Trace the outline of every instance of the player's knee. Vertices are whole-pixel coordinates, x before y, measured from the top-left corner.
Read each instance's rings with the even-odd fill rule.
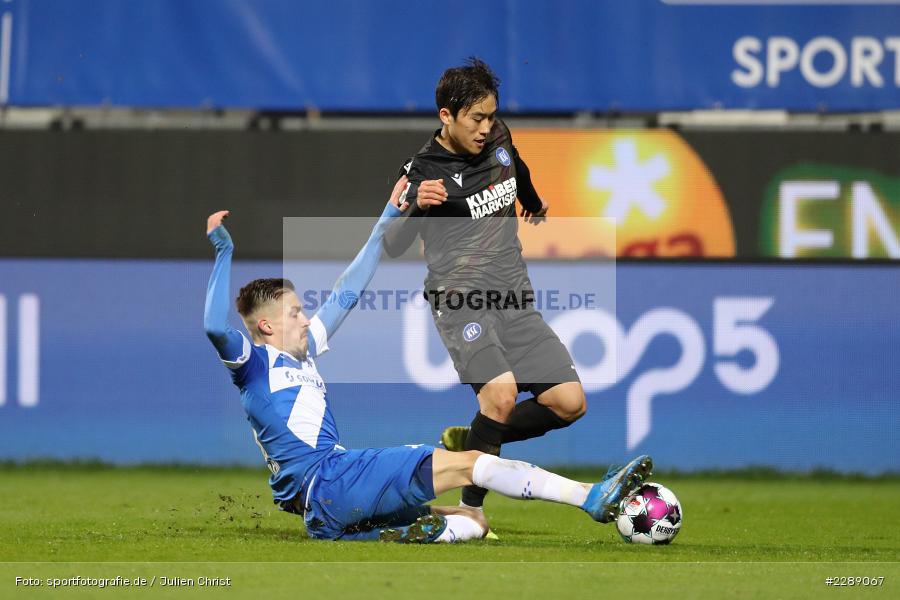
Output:
[[[569,412],[567,416],[563,417],[566,420],[572,422],[576,421],[585,415],[587,410],[586,399],[582,390],[580,393],[580,400],[575,403],[572,411]]]
[[[496,421],[505,422],[515,407],[518,390],[515,384],[510,385],[506,384],[488,384],[483,387],[479,393],[478,397],[482,413],[486,416]]]
[[[583,388],[579,385],[571,387],[565,394],[561,394],[555,397],[553,403],[549,406],[560,418],[570,423],[573,423],[585,415],[587,410],[586,399]]]

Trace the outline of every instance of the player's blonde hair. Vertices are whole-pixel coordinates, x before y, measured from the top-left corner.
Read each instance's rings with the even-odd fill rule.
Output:
[[[283,278],[262,278],[251,281],[240,289],[236,302],[237,311],[245,320],[250,316],[261,306],[269,302],[279,300],[286,291],[294,291],[295,287],[291,280]]]

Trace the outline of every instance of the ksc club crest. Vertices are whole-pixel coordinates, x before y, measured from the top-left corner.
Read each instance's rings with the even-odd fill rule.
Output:
[[[551,203],[550,217],[542,227],[520,227],[519,232],[525,256],[540,258],[577,258],[589,256],[672,257],[733,257],[735,253],[734,232],[727,204],[714,178],[700,157],[682,137],[670,130],[520,130],[515,133],[516,145],[529,166],[535,186]]]
[[[471,322],[466,325],[463,329],[463,337],[466,342],[472,342],[479,338],[482,332],[482,328],[479,324],[475,322]]]
[[[509,153],[502,146],[496,149],[495,155],[498,161],[504,166],[509,166],[511,163],[511,159]]]

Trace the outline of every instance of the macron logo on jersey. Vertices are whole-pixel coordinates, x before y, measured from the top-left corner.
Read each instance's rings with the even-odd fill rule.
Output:
[[[481,218],[513,203],[517,196],[517,186],[515,177],[512,177],[500,183],[492,185],[478,193],[467,197],[466,200],[473,220]]]
[[[452,178],[454,182],[456,182],[459,187],[462,187],[462,174],[458,173],[450,177]]]

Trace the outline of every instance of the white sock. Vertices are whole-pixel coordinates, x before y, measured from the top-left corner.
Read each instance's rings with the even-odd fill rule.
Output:
[[[520,461],[506,460],[492,455],[484,454],[477,459],[474,465],[472,479],[474,484],[510,497],[528,500],[534,498],[577,506],[581,506],[586,500],[588,491],[583,484],[546,471],[534,465]]]
[[[460,501],[458,505],[460,507],[467,508],[480,511],[483,512],[483,506],[470,506],[466,504],[461,500]]]
[[[451,543],[464,541],[470,539],[479,539],[483,537],[485,533],[484,529],[474,520],[464,515],[446,515],[447,525],[445,529],[435,541],[439,543]]]

